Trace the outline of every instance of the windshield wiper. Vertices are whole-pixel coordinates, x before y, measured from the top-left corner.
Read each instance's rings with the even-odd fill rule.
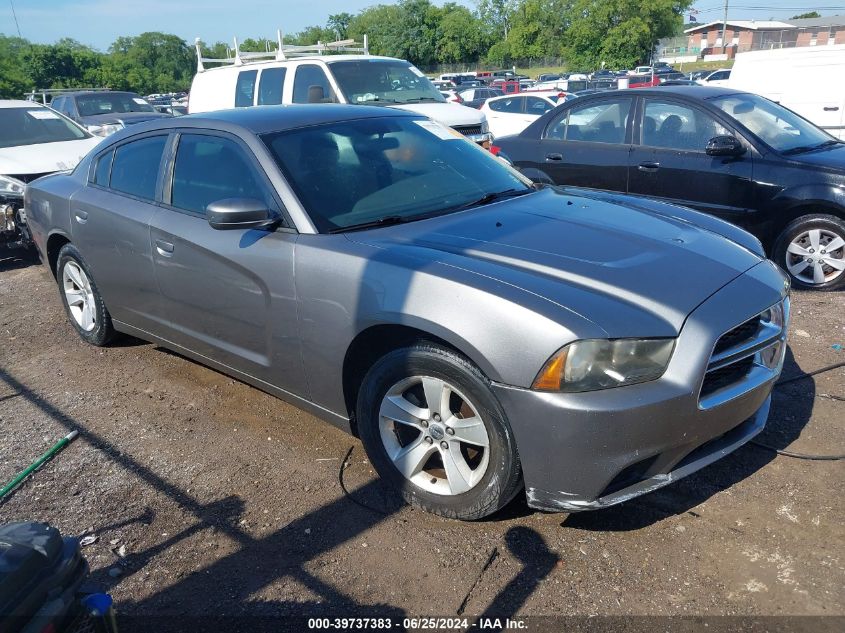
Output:
[[[419,216],[414,216],[406,217],[395,215],[381,217],[375,220],[332,229],[327,232],[332,233],[339,233],[343,232],[361,230],[369,228],[388,226],[405,223],[416,219],[420,219]]]
[[[433,97],[415,97],[413,98],[408,98],[401,101],[396,100],[397,103],[403,103],[420,102],[427,101],[435,103],[441,103],[446,101],[441,101]]]
[[[816,150],[842,143],[843,141],[832,139],[816,145],[801,146],[792,148],[784,151],[783,154],[788,155],[792,155]]]
[[[489,193],[475,200],[451,208],[450,211],[457,211],[488,204],[504,199],[524,195],[536,191],[532,188],[522,189],[512,189],[502,191]]]

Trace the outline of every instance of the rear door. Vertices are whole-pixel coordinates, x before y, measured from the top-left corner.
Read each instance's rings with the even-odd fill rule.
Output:
[[[153,269],[149,238],[149,222],[156,211],[161,188],[160,169],[169,134],[159,132],[132,138],[102,152],[93,160],[87,186],[79,190],[71,200],[71,236],[91,269],[93,276],[113,319],[154,333],[162,319],[161,304]]]
[[[629,193],[660,199],[667,202],[689,206],[739,224],[744,224],[753,200],[753,185],[752,181],[753,153],[750,147],[743,157],[718,157],[706,155],[705,149],[708,139],[718,135],[737,135],[736,131],[707,111],[687,101],[648,96],[642,99],[636,133],[636,141],[630,154],[629,173]]]
[[[163,193],[163,205],[152,218],[150,236],[156,275],[167,317],[168,339],[203,356],[297,394],[305,394],[297,329],[294,278],[294,250],[298,233],[289,229],[266,230],[260,229],[215,230],[208,224],[205,213],[208,203],[229,198],[251,198],[263,201],[275,213],[282,214],[282,208],[262,168],[249,147],[234,135],[185,130],[180,133],[173,158],[167,166],[168,184]]]
[[[544,172],[557,184],[561,184],[620,192],[626,192],[628,172],[628,155],[631,148],[631,114],[633,110],[633,96],[621,95],[603,95],[600,99],[576,100],[559,110],[542,132],[535,167]]]

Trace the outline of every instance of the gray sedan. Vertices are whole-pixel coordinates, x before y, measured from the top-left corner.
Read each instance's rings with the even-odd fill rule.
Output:
[[[750,234],[715,218],[669,205],[589,190],[534,186],[501,161],[438,124],[411,113],[375,107],[324,105],[253,108],[150,122],[118,132],[99,145],[72,173],[43,177],[27,189],[25,203],[32,233],[43,260],[55,276],[71,324],[88,343],[104,346],[119,332],[150,340],[258,387],[358,435],[378,473],[418,507],[450,517],[475,519],[495,512],[524,490],[532,508],[572,511],[608,506],[660,487],[716,461],[760,432],[768,417],[771,389],[782,368],[789,307],[787,281]]]

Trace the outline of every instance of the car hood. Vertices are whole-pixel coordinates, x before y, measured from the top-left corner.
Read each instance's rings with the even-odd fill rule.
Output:
[[[785,156],[791,161],[800,163],[814,168],[818,167],[832,169],[839,171],[845,172],[845,142],[822,149],[794,155]]]
[[[405,110],[423,115],[446,126],[467,126],[480,125],[485,119],[484,114],[475,109],[458,104],[446,103],[414,103],[389,106],[395,108]]]
[[[129,112],[127,113],[111,113],[92,115],[81,117],[84,125],[98,125],[111,124],[120,122],[126,125],[130,125],[144,122],[155,119],[170,117],[172,115],[155,112]]]
[[[0,149],[0,174],[9,175],[20,175],[41,174],[65,170],[73,169],[88,152],[103,139],[99,137],[94,137],[69,141],[37,144],[5,148]]]
[[[447,216],[368,231],[348,233],[348,238],[387,250],[400,249],[429,263],[433,261],[471,271],[543,298],[594,322],[610,337],[677,336],[687,316],[707,298],[747,270],[760,263],[762,258],[736,243],[679,217],[624,204],[614,203],[567,191],[547,189],[535,193]]]

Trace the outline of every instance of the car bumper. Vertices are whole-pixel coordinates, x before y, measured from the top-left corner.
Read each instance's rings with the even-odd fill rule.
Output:
[[[787,323],[765,342],[767,348],[779,345],[780,354],[770,367],[756,364],[762,348],[754,351],[755,365],[748,373],[710,396],[699,396],[706,372],[713,367],[713,347],[723,334],[787,297],[782,275],[774,266],[764,262],[739,277],[699,306],[687,319],[665,374],[658,381],[607,390],[582,393],[548,393],[498,384],[493,387],[511,423],[522,463],[529,506],[539,509],[569,512],[607,507],[655,490],[707,466],[741,446],[764,428],[769,412],[772,387],[782,368]]]

